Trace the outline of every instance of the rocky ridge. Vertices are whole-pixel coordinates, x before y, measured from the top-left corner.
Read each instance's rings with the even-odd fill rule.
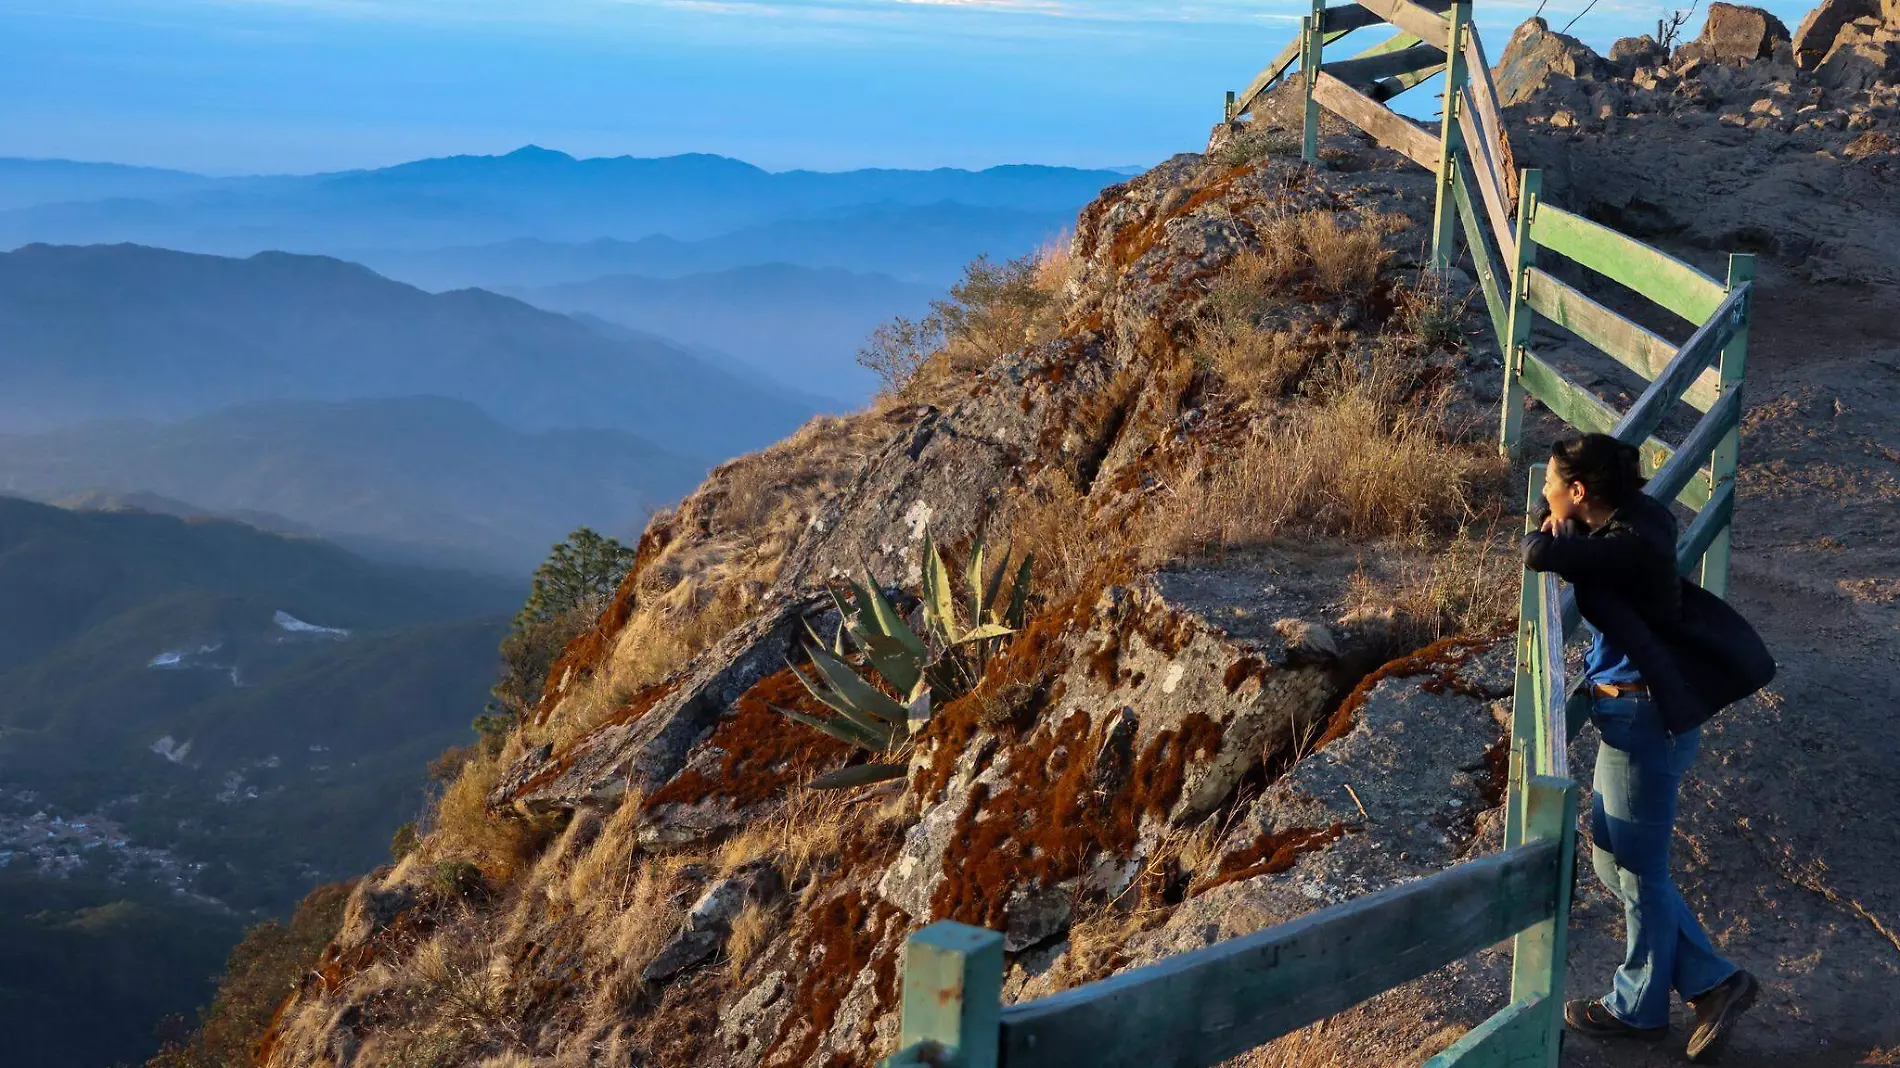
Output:
[[[1006,999],[1031,998],[1282,921],[1495,848],[1503,783],[1502,702],[1510,690],[1509,643],[1497,630],[1429,639],[1404,621],[1384,583],[1449,550],[1444,541],[1286,535],[1211,554],[1163,537],[1194,492],[1310,399],[1328,369],[1397,353],[1413,403],[1433,394],[1481,453],[1498,374],[1474,301],[1448,333],[1420,339],[1416,294],[1448,285],[1458,304],[1470,281],[1422,273],[1431,177],[1329,120],[1318,168],[1299,163],[1285,93],[1209,143],[1105,194],[1080,217],[1057,320],[1017,351],[915,387],[853,418],[817,421],[783,446],[724,467],[676,511],[656,518],[614,606],[555,664],[543,704],[480,783],[479,803],[524,851],[513,867],[442,826],[406,859],[361,881],[339,937],[280,1012],[257,1057],[265,1065],[863,1065],[894,1047],[900,945],[918,926],[947,917],[1006,932]],[[1773,187],[1814,171],[1891,198],[1886,157],[1850,147],[1894,124],[1892,78],[1852,86],[1843,72],[1884,47],[1879,26],[1811,17],[1794,36],[1769,16],[1716,4],[1707,31],[1675,53],[1625,41],[1606,60],[1534,20],[1515,33],[1497,71],[1521,163],[1546,166],[1548,194],[1628,229],[1633,219],[1681,244],[1726,247],[1744,233],[1780,267],[1815,278],[1873,278],[1891,267],[1847,227],[1803,244]],[[802,790],[812,776],[858,759],[845,746],[784,720],[775,708],[815,710],[788,670],[807,627],[824,634],[837,620],[819,586],[865,567],[900,590],[916,586],[924,534],[956,550],[1019,539],[1038,548],[1042,602],[970,692],[936,709],[902,781],[841,797]],[[1314,353],[1291,387],[1250,392],[1206,358],[1199,340],[1234,292],[1228,281],[1311,217],[1331,218],[1334,233],[1377,233],[1382,257],[1371,285],[1331,289],[1315,266],[1247,314]],[[1501,1005],[1505,975],[1486,953],[1355,1010],[1305,1050],[1365,1064],[1412,1063]],[[1653,177],[1659,143],[1706,133],[1707,151]],[[1817,110],[1756,111],[1801,92]],[[1643,181],[1599,174],[1643,164]],[[1727,179],[1734,158],[1761,164]]]

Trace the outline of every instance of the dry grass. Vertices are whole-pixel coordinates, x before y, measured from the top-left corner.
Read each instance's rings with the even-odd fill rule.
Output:
[[[1243,317],[1221,316],[1203,326],[1197,336],[1198,350],[1227,383],[1249,396],[1278,397],[1298,381],[1319,354],[1313,345],[1290,331],[1265,327]]]
[[[1444,395],[1416,391],[1417,368],[1383,345],[1362,360],[1336,357],[1314,402],[1295,407],[1273,422],[1263,422],[1237,455],[1214,461],[1179,490],[1178,501],[1151,514],[1144,540],[1147,553],[1155,560],[1257,544],[1287,531],[1363,538],[1407,534],[1461,524],[1471,513],[1479,481],[1499,466],[1484,450],[1448,441]]]
[[[1400,217],[1376,216],[1360,217],[1354,227],[1341,226],[1337,212],[1313,212],[1298,217],[1298,241],[1314,269],[1319,286],[1331,295],[1344,295],[1368,289],[1374,282],[1391,253],[1383,244],[1385,237],[1409,221]]]
[[[603,823],[590,848],[577,859],[559,892],[567,901],[580,908],[618,893],[633,871],[634,856],[638,850],[637,833],[642,806],[638,792],[625,797],[609,819]]]
[[[465,924],[425,940],[403,965],[401,975],[432,1008],[430,1015],[481,1043],[517,1047],[521,1046],[520,1022],[510,1003],[507,971],[490,966],[482,938],[464,936]]]
[[[771,910],[749,900],[732,922],[726,944],[728,977],[735,986],[742,982],[748,966],[768,944],[776,930],[775,918]]]
[[[1519,566],[1509,538],[1496,531],[1461,530],[1444,543],[1426,543],[1424,554],[1404,558],[1393,575],[1377,579],[1361,568],[1352,576],[1347,598],[1350,615],[1388,615],[1394,638],[1413,648],[1452,634],[1487,630],[1514,619],[1518,608],[1516,580]]]
[[[486,808],[486,798],[505,768],[500,756],[478,755],[466,763],[454,781],[450,783],[436,807],[431,834],[425,843],[430,860],[465,859],[473,862],[487,879],[498,885],[507,885],[530,862],[543,837],[541,830],[520,819],[495,815]]]
[[[1062,297],[1072,279],[1076,265],[1073,255],[1074,229],[1071,227],[1045,240],[1034,253],[1035,281],[1037,288],[1055,297]]]
[[[1217,318],[1253,318],[1270,309],[1293,290],[1296,282],[1309,278],[1320,295],[1344,296],[1370,289],[1392,253],[1384,244],[1386,237],[1412,224],[1402,215],[1347,215],[1350,225],[1341,222],[1341,213],[1324,210],[1276,215],[1254,227],[1261,248],[1237,254],[1209,293]]]
[[[1063,600],[1076,591],[1104,553],[1104,542],[1093,534],[1089,502],[1059,472],[1045,471],[1026,490],[1010,497],[1004,521],[1012,548],[1019,553],[1034,553],[1034,589],[1051,603]]]

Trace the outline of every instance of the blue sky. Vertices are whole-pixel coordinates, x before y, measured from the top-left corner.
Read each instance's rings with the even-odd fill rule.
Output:
[[[1147,163],[1195,146],[1218,116],[1222,91],[1240,87],[1289,36],[1304,5],[1274,0],[0,0],[0,155],[112,160],[225,173],[304,171],[380,165],[431,155],[501,152],[530,142],[584,156],[715,151],[770,167],[981,166],[1007,162],[1113,165]],[[1634,0],[1600,0],[1572,31],[1603,50],[1617,36],[1652,28],[1665,7]],[[1478,3],[1492,56],[1535,3]],[[1544,14],[1560,27],[1585,0],[1551,0]],[[1771,4],[1792,26],[1802,7]]]

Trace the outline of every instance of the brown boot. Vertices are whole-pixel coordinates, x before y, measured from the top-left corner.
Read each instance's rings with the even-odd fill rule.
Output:
[[[1596,999],[1580,999],[1567,1002],[1564,1011],[1564,1020],[1567,1027],[1575,1032],[1596,1037],[1628,1037],[1653,1042],[1666,1038],[1670,1027],[1642,1028],[1633,1026],[1613,1014]]]
[[[1732,1031],[1734,1023],[1754,1002],[1759,992],[1758,981],[1744,969],[1739,971],[1711,990],[1689,1001],[1697,1016],[1697,1023],[1686,1049],[1686,1057],[1693,1062],[1712,1061]]]

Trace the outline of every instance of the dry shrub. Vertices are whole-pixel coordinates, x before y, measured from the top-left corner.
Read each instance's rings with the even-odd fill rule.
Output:
[[[775,918],[771,910],[754,901],[748,901],[732,922],[726,944],[728,977],[734,985],[742,983],[746,969],[769,942],[775,930]]]
[[[1070,227],[1044,241],[1034,253],[1035,286],[1053,298],[1063,295],[1072,279],[1075,266],[1073,254],[1074,228]]]
[[[612,893],[605,896],[602,906],[613,909],[608,927],[611,956],[620,968],[616,994],[622,1004],[630,1004],[638,1000],[642,983],[640,975],[677,931],[682,917],[673,900],[682,888],[681,871],[690,865],[702,862],[704,858],[693,853],[650,857]]]
[[[440,933],[422,943],[404,964],[401,975],[433,1009],[429,1015],[483,1044],[521,1046],[520,1021],[509,1002],[506,970],[494,969],[486,958],[486,942],[480,936],[466,937],[454,930]]]
[[[1011,547],[1018,553],[1034,553],[1034,589],[1051,603],[1064,600],[1076,590],[1104,552],[1102,540],[1093,534],[1088,500],[1057,472],[1045,472],[1022,492],[1010,498],[1005,522]]]
[[[542,830],[525,821],[489,812],[485,801],[504,769],[500,756],[481,754],[468,761],[454,781],[449,784],[435,810],[432,831],[427,846],[433,859],[460,858],[473,862],[487,879],[498,885],[507,885],[528,864],[542,840]]]
[[[1200,351],[1223,379],[1247,395],[1269,397],[1282,394],[1301,377],[1317,355],[1315,347],[1292,332],[1264,327],[1244,318],[1222,316],[1203,326],[1197,338]]]
[[[1510,539],[1499,532],[1463,529],[1441,545],[1426,545],[1427,555],[1405,557],[1390,577],[1373,577],[1362,567],[1352,576],[1347,597],[1349,613],[1389,615],[1394,638],[1413,649],[1452,634],[1489,630],[1514,619],[1518,608],[1517,579],[1519,566]]]
[[[1445,393],[1416,390],[1417,368],[1382,346],[1362,360],[1339,358],[1315,391],[1319,397],[1260,427],[1235,456],[1214,462],[1179,490],[1178,502],[1151,515],[1145,542],[1151,557],[1165,560],[1178,555],[1255,544],[1288,531],[1359,537],[1408,534],[1463,522],[1470,514],[1478,479],[1498,466],[1495,459],[1479,449],[1447,440]]]
[[[1299,217],[1299,242],[1315,271],[1319,286],[1329,294],[1343,295],[1370,288],[1390,254],[1382,242],[1399,224],[1388,216],[1362,216],[1355,227],[1341,226],[1337,212],[1312,212]]]
[[[563,896],[579,910],[618,894],[632,872],[634,856],[638,849],[637,834],[642,805],[638,792],[628,794],[611,816],[601,827],[590,848],[575,862],[562,890]]]

